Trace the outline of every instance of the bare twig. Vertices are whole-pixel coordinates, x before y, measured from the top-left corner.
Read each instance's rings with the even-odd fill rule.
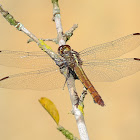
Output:
[[[57,45],[58,43],[58,39],[57,38],[51,39],[42,39],[41,37],[41,40],[46,41],[51,41],[56,43]]]
[[[72,104],[73,110],[77,124],[81,140],[89,140],[89,139],[86,127],[84,120],[83,114],[82,113],[77,107],[79,100],[79,96],[78,98],[75,86],[75,81],[72,75],[71,74],[67,81],[68,90],[69,90],[70,97]],[[55,61],[57,65],[62,65],[60,64],[62,59],[58,54],[54,53],[50,47],[46,45],[43,41],[39,39],[33,34],[28,30],[19,22],[15,20],[13,16],[3,9],[1,5],[0,6],[0,12],[7,21],[12,25],[18,29],[18,30],[23,32],[31,38],[31,40],[32,40],[37,43],[39,47],[51,57]],[[53,6],[53,18],[56,24],[57,36],[59,46],[67,44],[66,43],[66,38],[64,38],[63,30],[62,28],[60,15],[60,11],[58,3],[58,0],[52,0]],[[64,68],[62,72],[63,73],[66,78],[67,76],[67,72]],[[72,28],[70,32],[72,32],[74,31],[74,27],[73,30]],[[72,35],[67,35],[70,36]]]
[[[74,30],[76,30],[77,27],[78,29],[78,24],[74,24],[73,27],[66,32],[65,33],[63,36],[64,36],[66,43],[69,39],[70,41],[70,39],[73,34]]]
[[[88,134],[85,123],[84,118],[82,113],[77,107],[77,100],[79,103],[79,96],[78,98],[75,86],[75,81],[72,75],[71,74],[67,81],[68,90],[69,90],[70,97],[72,104],[73,110],[77,124],[80,136],[80,140],[89,140]],[[55,21],[56,25],[57,35],[58,33],[59,46],[64,45],[65,45],[66,41],[63,35],[63,31],[61,21],[60,11],[58,3],[58,0],[52,0],[53,6],[53,21]],[[72,31],[74,31],[73,28]],[[66,74],[65,77],[67,76]]]
[[[84,86],[83,91],[79,99],[79,103],[78,108],[83,114],[84,116],[84,103],[85,95],[87,94],[87,90]]]
[[[52,51],[53,50],[39,39],[32,33],[24,27],[24,25],[14,19],[14,18],[9,12],[4,10],[2,7],[2,5],[0,5],[0,12],[3,16],[9,23],[15,27],[20,31],[24,32],[26,35],[30,37],[30,39],[37,43],[39,47],[51,57],[57,64],[58,65],[62,65],[58,63],[62,63],[61,62],[60,60],[62,59],[59,55]]]
[[[63,34],[63,38],[65,41],[66,43],[69,39],[70,41],[71,36],[72,37],[74,31],[74,29],[75,31],[78,26],[78,24],[74,24],[72,28],[71,26],[71,29],[70,29],[66,32]],[[44,41],[51,41],[56,43],[57,45],[59,43],[59,39],[57,38],[53,38],[55,39],[41,39]],[[29,40],[28,43],[32,41],[33,40]],[[53,21],[54,21],[54,20],[53,19]]]
[[[51,41],[56,43],[57,45],[58,43],[58,39],[57,38],[51,39],[45,39],[41,38],[42,41]],[[33,42],[35,40],[31,39],[29,39],[28,38],[27,43]]]
[[[79,104],[83,104],[86,93],[87,95],[87,90],[84,86],[83,91],[79,99]]]
[[[27,43],[33,42],[35,40],[31,39],[29,39],[28,38]]]

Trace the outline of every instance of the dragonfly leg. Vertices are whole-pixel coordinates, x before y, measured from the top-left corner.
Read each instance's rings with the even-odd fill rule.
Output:
[[[68,67],[67,70],[66,78],[63,88],[64,91],[64,88],[69,77],[70,77],[70,73]]]

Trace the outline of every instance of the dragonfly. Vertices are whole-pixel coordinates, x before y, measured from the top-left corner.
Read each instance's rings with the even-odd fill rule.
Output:
[[[118,80],[122,78],[140,71],[140,58],[125,58],[119,59],[117,58],[128,52],[133,50],[140,45],[140,33],[133,33],[110,42],[90,47],[83,50],[79,52],[74,51],[69,45],[63,45],[58,48],[58,54],[63,58],[61,66],[56,65],[54,61],[43,51],[37,52],[26,52],[18,51],[0,50],[0,65],[22,68],[35,69],[29,72],[26,72],[7,76],[0,79],[0,88],[17,89],[45,90],[56,89],[62,87],[66,79],[59,71],[64,67],[68,69],[68,75],[72,74],[74,78],[80,80],[84,86],[86,88],[93,98],[94,102],[104,107],[104,102],[99,94],[93,85],[90,81],[97,82],[110,82]]]

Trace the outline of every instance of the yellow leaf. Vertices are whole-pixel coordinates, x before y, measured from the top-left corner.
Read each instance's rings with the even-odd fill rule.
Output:
[[[54,120],[57,124],[58,126],[59,120],[59,115],[58,111],[56,107],[52,101],[44,97],[42,97],[39,101],[43,107],[44,107]]]

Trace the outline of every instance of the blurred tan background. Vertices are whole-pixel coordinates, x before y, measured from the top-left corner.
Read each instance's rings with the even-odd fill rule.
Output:
[[[65,90],[59,89],[45,92],[28,90],[20,90],[0,89],[0,140],[65,140],[64,136],[56,130],[56,125],[52,119],[48,114],[41,106],[38,101],[41,97],[47,97],[55,103],[60,113],[60,124],[72,132],[75,136],[79,137],[77,128],[74,116],[70,115],[71,105],[67,88]],[[113,40],[131,33],[140,32],[140,0],[88,0],[84,1],[78,0],[60,0],[59,4],[61,9],[62,24],[63,26],[64,32],[73,26],[76,22],[79,26],[71,39],[68,43],[74,49],[78,51],[88,47]],[[89,94],[86,96],[85,103],[85,119],[90,139],[93,140],[139,140],[140,138],[140,72],[115,82],[109,83],[93,83],[107,105],[103,108],[95,104]],[[39,38],[51,38],[56,37],[55,23],[51,22],[52,16],[52,7],[51,0],[1,0],[0,4],[2,4],[4,9],[8,10],[14,17]],[[38,51],[39,49],[35,43],[26,44],[28,38],[24,33],[19,32],[13,27],[0,15],[0,50],[34,51]],[[0,66],[0,77],[30,70],[23,70],[15,68]],[[140,47],[135,50],[123,56],[124,57],[140,57]],[[82,86],[77,81],[77,91],[81,94]],[[58,46],[52,43],[49,43],[56,51]]]

